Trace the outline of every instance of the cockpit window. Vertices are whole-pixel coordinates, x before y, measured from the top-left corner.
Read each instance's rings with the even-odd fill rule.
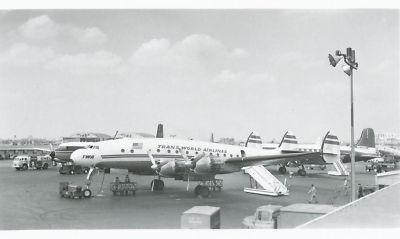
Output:
[[[95,145],[89,145],[85,148],[94,149],[99,149],[99,146]]]

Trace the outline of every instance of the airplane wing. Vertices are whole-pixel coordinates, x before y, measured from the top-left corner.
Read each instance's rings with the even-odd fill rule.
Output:
[[[230,164],[237,164],[235,165],[242,164],[247,166],[250,165],[257,165],[255,164],[267,166],[271,165],[284,164],[288,162],[295,161],[299,162],[308,160],[313,159],[318,159],[322,157],[322,154],[319,152],[306,152],[304,153],[292,153],[286,154],[270,155],[256,156],[242,157],[238,157],[230,158],[225,161],[225,163]]]

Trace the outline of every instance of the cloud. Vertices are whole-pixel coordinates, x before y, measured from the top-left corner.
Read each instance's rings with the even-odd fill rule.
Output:
[[[220,42],[208,35],[200,34],[192,34],[173,44],[168,40],[164,38],[151,40],[142,44],[138,49],[134,51],[129,61],[134,71],[145,71],[150,74],[155,71],[162,72],[164,76],[182,76],[187,77],[188,75],[192,77],[210,75],[214,76],[224,69],[228,69],[237,68],[238,63],[249,54],[243,49],[238,48],[230,49]]]
[[[50,48],[44,48],[33,46],[28,45],[24,43],[15,43],[4,52],[0,56],[0,66],[28,67],[42,66],[50,61],[55,58],[55,52]]]
[[[73,41],[81,43],[94,44],[100,44],[106,42],[108,39],[107,35],[98,28],[94,27],[83,28],[66,24],[56,22],[46,15],[42,15],[40,16],[34,17],[28,20],[19,27],[18,30],[19,34],[28,40],[32,40],[36,42],[47,40],[61,40],[65,42],[69,41]]]
[[[42,16],[35,17],[30,19],[19,27],[19,30],[22,36],[29,39],[38,40],[44,39],[51,38],[55,37],[60,31],[61,30],[59,25],[57,24],[46,15],[40,15]]]
[[[97,74],[112,73],[110,74],[118,73],[122,73],[124,70],[124,63],[123,59],[119,56],[107,51],[99,51],[92,53],[83,53],[72,55],[60,55],[55,58],[45,66],[46,69],[59,71],[75,74]]]

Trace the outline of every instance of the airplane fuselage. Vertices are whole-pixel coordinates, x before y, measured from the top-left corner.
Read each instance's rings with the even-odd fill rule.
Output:
[[[143,175],[156,173],[151,167],[152,163],[149,156],[150,154],[161,167],[174,160],[173,165],[175,169],[174,173],[162,175],[166,177],[170,176],[172,177],[180,173],[184,174],[184,167],[181,167],[185,160],[185,156],[189,159],[193,159],[197,157],[201,157],[196,166],[197,173],[208,174],[223,174],[238,171],[245,166],[251,166],[255,162],[248,162],[244,161],[236,164],[225,164],[225,160],[233,158],[241,158],[251,156],[273,155],[280,154],[280,149],[266,151],[262,149],[256,149],[230,145],[190,140],[185,140],[158,138],[141,138],[139,139],[127,138],[110,141],[99,142],[96,144],[97,148],[86,148],[75,151],[71,156],[74,162],[83,166],[105,168],[112,168],[127,169],[134,173]],[[263,164],[259,160],[256,164]],[[212,169],[210,166],[212,160]]]

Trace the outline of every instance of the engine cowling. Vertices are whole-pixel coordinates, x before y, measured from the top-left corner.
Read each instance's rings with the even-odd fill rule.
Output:
[[[210,157],[205,157],[201,159],[196,163],[196,167],[194,168],[194,172],[197,174],[208,174],[213,172],[212,167],[212,163]]]
[[[174,160],[171,160],[160,168],[160,172],[159,173],[163,176],[173,176],[175,174],[176,170],[176,164]]]

